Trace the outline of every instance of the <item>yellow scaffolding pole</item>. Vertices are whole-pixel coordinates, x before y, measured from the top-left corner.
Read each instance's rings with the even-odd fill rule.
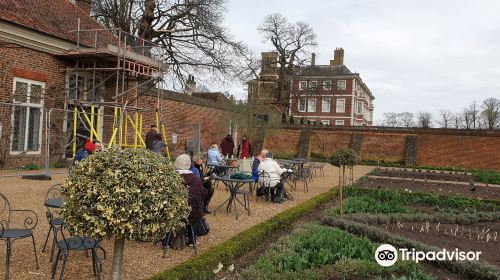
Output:
[[[114,135],[115,132],[117,119],[118,113],[117,115],[118,109],[115,105],[114,110],[114,117],[112,129]],[[114,145],[115,143],[112,142],[116,141],[116,137],[112,137],[110,141],[108,146],[110,147]]]
[[[101,138],[102,139],[103,139],[101,131],[100,120],[100,109],[101,108],[97,107],[97,118],[96,122],[97,130],[96,128],[97,133],[97,137]],[[104,144],[103,142],[102,144]]]
[[[142,135],[143,131],[143,113],[140,113],[139,126],[139,134]],[[141,145],[141,147],[145,148],[146,147]]]
[[[122,108],[119,108],[119,116],[120,114],[119,127],[120,127],[119,130],[120,141],[119,146],[121,147],[123,144],[123,112]]]
[[[101,142],[102,144],[102,141],[97,134],[95,130],[92,122],[87,115],[87,114],[83,107],[82,110],[82,112],[84,116],[90,127],[91,133],[91,135],[94,134],[97,141]]]
[[[72,149],[73,153],[73,158],[74,158],[76,154],[77,140],[77,109],[75,106],[73,116],[73,145]]]
[[[117,128],[113,128],[113,133],[110,141],[108,145],[108,148],[112,147],[114,142],[116,141],[116,137],[118,129]]]
[[[136,135],[137,135],[138,139],[142,145],[143,146],[145,146],[145,143],[142,137],[137,128],[138,127],[134,125],[134,121],[133,120],[130,116],[131,115],[127,115],[127,117],[129,120],[132,127],[135,131]],[[136,146],[135,144],[134,146]]]
[[[166,138],[165,128],[163,124],[162,123],[161,127],[163,139],[166,146],[166,151],[168,159],[171,160],[171,159],[168,146],[168,142]]]
[[[94,105],[91,105],[91,118],[90,116],[91,128],[95,127],[94,126]],[[94,135],[94,131],[96,131],[92,129],[90,133],[90,140],[93,141]]]
[[[123,112],[123,113],[125,117],[124,132],[124,136],[123,134],[124,138],[123,145],[128,145],[128,141],[127,137],[128,131],[127,132],[128,128],[128,120],[129,116],[128,115],[125,111],[124,109]]]
[[[134,131],[135,129],[134,138],[134,148],[137,148],[138,129],[139,125],[138,124],[139,119],[137,110],[135,113],[135,122]]]

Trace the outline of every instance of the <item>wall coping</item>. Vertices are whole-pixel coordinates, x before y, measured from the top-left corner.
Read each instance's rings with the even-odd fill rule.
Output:
[[[335,126],[305,125],[298,124],[300,125],[285,125],[281,127],[272,127],[269,129],[278,129],[301,130],[307,128],[309,128],[314,131],[332,131],[345,132],[360,133],[367,132],[390,133],[411,134],[440,135],[472,136],[495,137],[500,137],[500,129],[491,130],[481,129],[472,130],[462,129],[429,128],[412,128],[392,127],[370,126],[372,127],[362,126]]]
[[[158,91],[160,91],[160,98],[190,104],[207,107],[220,110],[231,112],[235,112],[236,111],[227,107],[232,105],[223,102],[219,102],[208,99],[193,96],[183,93],[175,92],[170,90],[152,89],[148,91],[143,95],[152,97],[157,98],[158,94]]]

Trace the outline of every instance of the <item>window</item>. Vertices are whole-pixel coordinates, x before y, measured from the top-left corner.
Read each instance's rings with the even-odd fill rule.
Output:
[[[330,112],[330,103],[331,99],[329,98],[323,98],[322,101],[322,112]]]
[[[302,90],[307,89],[307,81],[300,81],[299,84],[299,90]]]
[[[315,98],[311,98],[309,99],[308,100],[307,104],[308,106],[307,111],[310,112],[316,112],[316,100]]]
[[[306,100],[304,99],[299,99],[298,106],[298,111],[301,112],[305,112],[306,110]]]
[[[337,90],[346,90],[346,80],[338,80],[337,83]]]
[[[344,113],[345,111],[345,99],[341,98],[343,99],[338,98],[340,99],[337,99],[336,106],[336,112],[339,113]]]
[[[12,120],[11,151],[14,152],[40,152],[41,140],[42,108],[43,110],[43,97],[44,83],[18,78],[14,78],[14,83],[13,104],[18,104],[23,106],[13,106]]]
[[[332,88],[332,82],[331,80],[327,80],[323,82],[323,89],[326,90],[331,90]]]
[[[356,103],[358,104],[357,107],[357,114],[361,115],[362,113],[363,115],[363,103],[361,102]]]
[[[344,125],[344,120],[335,120],[335,125]]]
[[[322,120],[320,121],[322,125],[330,125],[330,120]]]
[[[101,82],[97,77],[95,80],[95,84],[92,75],[76,74],[78,75],[69,75],[68,80],[68,96],[70,100],[74,100],[78,99],[80,95],[85,95],[85,101],[95,101],[97,102],[102,101],[101,87],[100,82]]]
[[[317,81],[310,81],[309,84],[309,89],[316,89],[317,87]]]

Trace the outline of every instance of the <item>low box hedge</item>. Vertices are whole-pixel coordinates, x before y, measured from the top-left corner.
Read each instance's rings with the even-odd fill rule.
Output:
[[[214,278],[213,270],[217,268],[218,264],[221,263],[225,266],[232,264],[236,259],[255,248],[266,239],[266,237],[279,230],[288,227],[299,218],[310,212],[319,206],[335,198],[338,192],[338,188],[333,188],[328,191],[318,195],[292,208],[286,210],[271,218],[240,233],[228,240],[207,250],[201,254],[174,267],[158,274],[154,275],[151,279],[157,280],[176,279],[210,279]]]

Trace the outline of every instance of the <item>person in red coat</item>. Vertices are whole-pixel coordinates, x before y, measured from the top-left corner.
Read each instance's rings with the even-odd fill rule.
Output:
[[[245,159],[250,157],[251,151],[251,147],[246,135],[243,135],[242,140],[238,147],[237,156],[238,154],[240,159]]]
[[[229,133],[222,141],[220,146],[222,150],[222,155],[227,157],[230,158],[232,157],[235,145],[231,135]]]

